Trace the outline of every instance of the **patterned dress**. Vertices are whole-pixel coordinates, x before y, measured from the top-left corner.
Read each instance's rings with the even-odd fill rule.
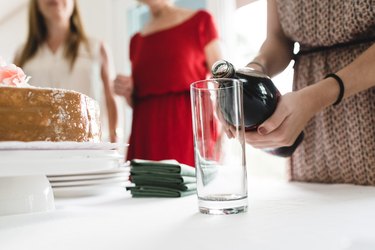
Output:
[[[375,39],[375,0],[355,0],[351,1],[335,0],[277,0],[279,17],[284,32],[288,38],[300,44],[301,54],[296,56],[293,88],[297,90],[317,82],[329,73],[336,72],[350,63],[374,43]],[[363,185],[375,185],[375,88],[373,87],[343,100],[339,105],[329,107],[314,116],[305,129],[305,138],[302,144],[291,158],[289,171],[291,180],[311,182],[336,183],[351,183]]]

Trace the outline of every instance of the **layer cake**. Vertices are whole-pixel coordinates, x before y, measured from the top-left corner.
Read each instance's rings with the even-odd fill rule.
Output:
[[[86,95],[70,90],[56,89],[36,88],[0,87],[0,141],[66,141],[89,142],[101,142],[101,133],[99,115],[99,106],[97,102]]]

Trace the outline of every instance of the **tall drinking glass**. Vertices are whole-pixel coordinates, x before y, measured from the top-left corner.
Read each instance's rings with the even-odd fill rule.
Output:
[[[242,93],[242,83],[236,79],[228,79],[221,78],[198,81],[191,84],[191,92],[192,114],[194,138],[195,160],[197,180],[197,190],[199,209],[201,213],[210,214],[233,214],[247,211],[247,177],[245,151],[244,118]]]

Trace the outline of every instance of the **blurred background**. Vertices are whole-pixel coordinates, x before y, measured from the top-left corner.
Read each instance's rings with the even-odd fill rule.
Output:
[[[221,38],[221,42],[224,53],[226,59],[232,62],[238,67],[246,65],[256,54],[266,34],[266,0],[175,0],[176,5],[193,9],[205,9],[211,12],[215,18]],[[77,0],[82,14],[84,25],[88,34],[92,37],[105,41],[110,47],[116,73],[130,74],[129,53],[128,49],[130,37],[139,30],[142,25],[148,18],[147,9],[133,0]],[[27,22],[28,0],[0,0],[0,55],[8,62],[12,62],[16,51],[26,39],[27,31]],[[250,174],[264,177],[277,178],[286,178],[285,159],[271,156],[247,145],[247,166]],[[124,101],[119,98],[118,102],[120,118],[120,125],[118,133],[120,140],[126,142],[129,136],[131,121],[131,109],[127,107]],[[291,64],[287,70],[274,78],[274,82],[282,93],[291,92],[292,76]]]

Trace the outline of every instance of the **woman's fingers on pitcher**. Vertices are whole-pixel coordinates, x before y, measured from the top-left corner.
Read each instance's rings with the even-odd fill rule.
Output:
[[[257,130],[260,135],[266,135],[274,131],[280,127],[287,118],[289,114],[287,107],[281,104],[282,105],[278,105],[274,113],[265,121],[259,126]]]
[[[282,125],[272,132],[265,135],[261,135],[257,132],[256,131],[252,132],[248,132],[245,134],[245,138],[246,142],[256,148],[264,148],[275,147],[288,146],[292,145],[294,141],[293,138],[294,138],[294,134],[285,127],[288,127],[284,124],[282,124]]]
[[[230,125],[228,125],[228,133],[230,134],[229,138],[235,138],[236,136],[236,128],[234,126]]]
[[[223,130],[225,134],[226,134],[228,138],[234,138],[235,136],[235,135],[232,131],[231,126],[228,124],[223,124]]]
[[[263,138],[262,140],[258,140],[250,139],[250,141],[247,134],[245,137],[246,138],[246,142],[255,148],[263,148],[278,147],[279,145],[279,143],[274,140],[274,138],[268,136],[264,136],[268,138]]]

